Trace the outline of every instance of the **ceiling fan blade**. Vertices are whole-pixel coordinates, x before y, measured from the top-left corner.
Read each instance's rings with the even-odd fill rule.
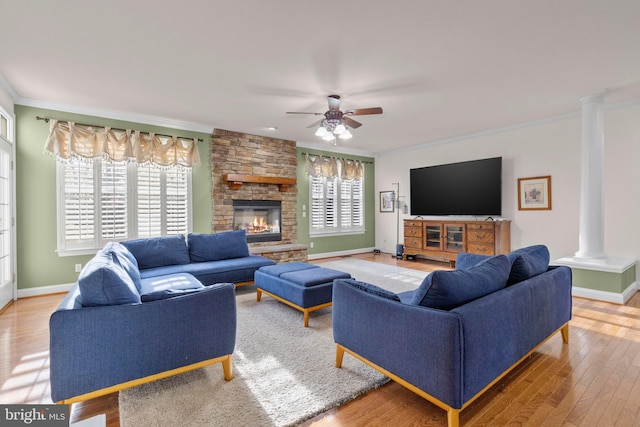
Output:
[[[345,112],[345,115],[365,115],[378,114],[382,114],[383,112],[382,108],[380,107],[372,107],[374,108],[369,108],[359,109],[349,110]]]
[[[303,114],[320,115],[324,115],[324,113],[308,112],[286,112],[286,114]]]
[[[324,120],[325,119],[320,119],[322,120],[319,120],[308,126],[307,127],[307,128],[311,128],[319,126]]]
[[[362,123],[356,121],[346,116],[343,116],[342,119],[345,124],[350,127],[354,129],[358,128],[358,127],[362,126]]]

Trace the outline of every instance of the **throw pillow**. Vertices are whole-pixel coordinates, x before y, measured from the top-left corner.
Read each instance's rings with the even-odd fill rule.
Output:
[[[137,261],[135,258],[127,248],[118,242],[108,242],[102,250],[112,254],[114,261],[118,263],[128,274],[132,279],[139,293],[141,289],[141,277]]]
[[[116,305],[140,303],[141,301],[140,296],[133,281],[129,275],[119,263],[114,260],[115,255],[111,252],[107,251],[99,251],[85,266],[81,272],[78,280],[78,284],[82,298],[83,306],[87,307]]]
[[[535,245],[518,249],[506,255],[511,264],[511,268],[507,286],[515,284],[547,271],[549,265],[550,255],[548,249],[545,245]],[[465,269],[476,265],[480,262],[492,256],[481,255],[468,253],[458,253],[456,260],[456,269]]]
[[[188,236],[188,243],[189,255],[191,262],[203,262],[245,257],[249,256],[249,250],[246,238],[246,230],[236,230],[234,231],[222,232],[211,234],[202,234],[190,233]]]
[[[534,276],[544,273],[548,268],[550,259],[550,255],[548,249],[545,245],[535,245],[516,250],[507,255],[512,264],[509,280],[507,285],[512,285],[528,279]]]
[[[415,292],[411,304],[439,309],[449,310],[501,289],[505,287],[510,269],[510,264],[506,256],[500,255],[485,259],[475,266],[466,269],[449,271],[443,270],[430,273]]]
[[[337,279],[334,281],[339,281],[342,283],[347,284],[368,293],[384,298],[400,302],[400,299],[397,294],[369,283],[358,281],[354,279]]]
[[[140,269],[144,269],[163,266],[187,264],[190,262],[189,255],[184,235],[174,235],[155,238],[132,240],[122,242],[122,245],[126,247],[136,259]]]

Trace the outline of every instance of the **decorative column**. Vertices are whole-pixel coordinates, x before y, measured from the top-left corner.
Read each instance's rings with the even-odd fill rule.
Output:
[[[569,266],[572,270],[572,294],[576,296],[623,304],[639,289],[636,277],[636,260],[609,256],[604,253],[604,201],[603,197],[604,155],[604,92],[580,98],[582,113],[581,182],[579,228],[579,248],[574,257],[556,259],[553,264]]]
[[[579,228],[579,247],[574,256],[579,259],[598,261],[607,257],[604,251],[604,210],[603,206],[604,142],[604,122],[603,111],[604,93],[600,93],[581,98],[582,108],[582,140],[581,173],[580,211]]]

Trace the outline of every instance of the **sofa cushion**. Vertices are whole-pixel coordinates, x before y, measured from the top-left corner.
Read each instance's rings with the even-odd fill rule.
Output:
[[[144,269],[163,266],[181,264],[188,264],[190,261],[185,239],[184,235],[174,235],[154,238],[131,240],[122,242],[122,245],[126,247],[136,259],[140,269]]]
[[[202,288],[180,289],[169,289],[164,291],[160,291],[142,295],[141,300],[143,303],[148,302],[163,300],[185,295],[201,292],[203,290],[208,289],[203,286]]]
[[[143,279],[142,283],[143,291],[141,298],[142,302],[156,301],[196,292],[206,287],[191,274],[182,273]]]
[[[509,278],[508,285],[512,285],[528,279],[534,276],[544,273],[549,268],[550,255],[548,249],[545,245],[535,245],[516,250],[507,255],[512,264]]]
[[[178,273],[176,274],[171,274],[142,279],[142,289],[141,294],[143,295],[158,292],[172,290],[179,290],[199,288],[204,288],[204,286],[197,278],[190,274],[186,273]]]
[[[352,276],[348,273],[332,269],[321,267],[317,268],[309,269],[288,272],[280,275],[280,279],[285,280],[304,287],[309,287],[327,283],[332,283],[334,279],[339,279],[341,278],[348,279]]]
[[[113,254],[113,258],[127,273],[131,278],[139,293],[141,289],[141,277],[137,261],[135,258],[127,248],[118,242],[108,242],[102,250]]]
[[[434,271],[427,276],[419,287],[414,293],[412,304],[438,309],[449,310],[501,289],[505,287],[510,269],[510,264],[505,255],[498,255],[484,260],[472,267],[466,269],[449,271],[443,270]]]
[[[340,281],[342,283],[347,284],[368,293],[384,298],[396,301],[401,301],[398,295],[392,292],[369,283],[364,282],[353,279],[336,279],[336,281]]]
[[[202,234],[190,233],[188,236],[188,249],[191,262],[204,262],[244,257],[249,256],[249,251],[246,239],[246,230],[236,230],[234,231],[222,232],[211,234]]]
[[[101,250],[85,266],[81,272],[78,281],[83,306],[88,307],[117,305],[139,303],[141,302],[140,295],[133,281],[129,275],[116,259],[114,252]]]
[[[490,255],[483,255],[463,252],[457,253],[455,264],[455,268],[458,270],[466,269],[474,266],[487,259],[491,257]]]
[[[515,284],[547,271],[549,264],[550,257],[548,249],[545,245],[534,245],[527,247],[518,249],[506,255],[511,265],[509,278],[507,282],[507,286]],[[467,253],[458,253],[456,261],[456,269],[465,269],[476,265],[483,260],[490,258],[490,256]]]
[[[297,261],[295,262],[291,262],[261,267],[260,271],[264,273],[272,276],[279,277],[283,274],[296,271],[312,269],[313,268],[319,268],[319,266],[302,262]]]

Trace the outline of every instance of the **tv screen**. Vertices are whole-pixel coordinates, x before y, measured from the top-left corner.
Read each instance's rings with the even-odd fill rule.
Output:
[[[410,170],[410,203],[411,215],[417,216],[426,215],[446,215],[501,216],[501,175],[502,157],[492,158],[418,168]]]

